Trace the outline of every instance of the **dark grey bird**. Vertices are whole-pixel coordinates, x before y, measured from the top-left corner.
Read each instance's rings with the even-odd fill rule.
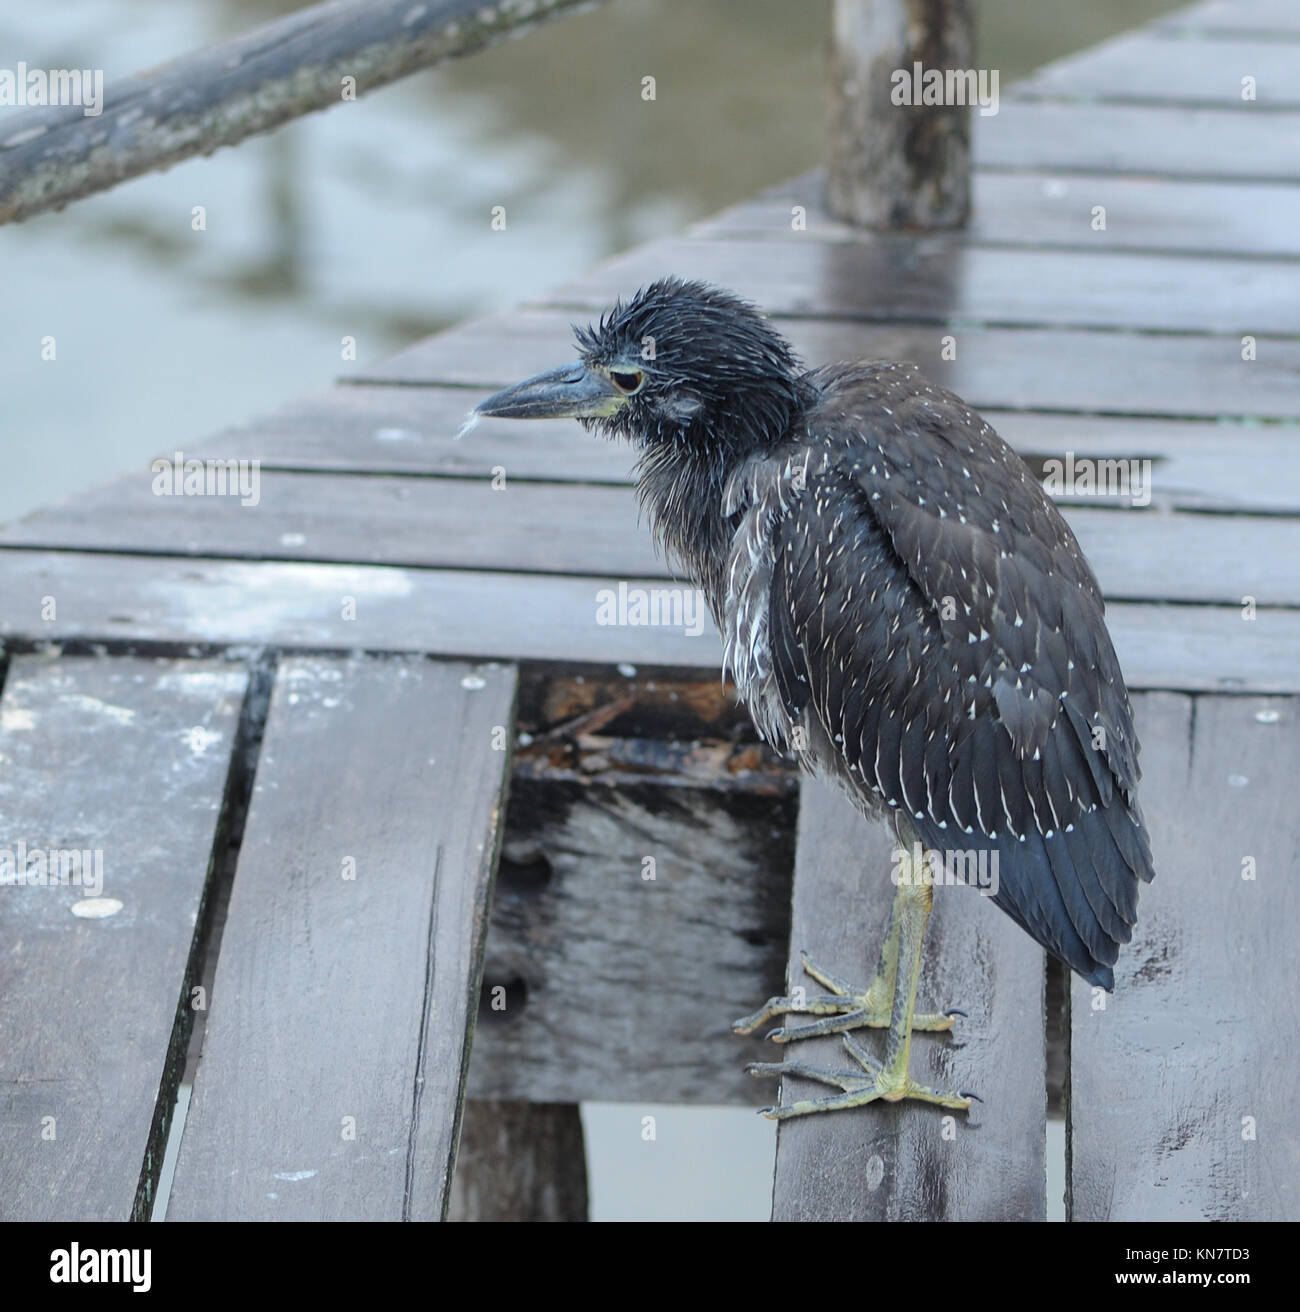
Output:
[[[636,449],[639,498],[662,550],[702,589],[725,645],[726,666],[764,739],[842,785],[866,817],[890,816],[897,838],[894,904],[874,980],[862,991],[806,960],[807,972],[830,991],[821,997],[776,999],[735,1026],[746,1033],[777,1014],[804,1013],[821,1019],[773,1034],[779,1042],[839,1031],[859,1070],[847,1074],[794,1063],[751,1067],[758,1073],[792,1073],[836,1087],[839,1094],[768,1110],[779,1117],[908,1097],[966,1109],[972,1096],[921,1087],[907,1074],[911,1032],[951,1028],[953,1013],[915,1015],[915,995],[932,888],[920,868],[927,859],[982,856],[997,875],[993,900],[1040,944],[1094,985],[1113,988],[1112,965],[1135,924],[1139,883],[1153,878],[1150,846],[1137,800],[1139,748],[1124,680],[1106,627],[1101,592],[1072,532],[1029,469],[970,406],[907,363],[859,362],[804,371],[788,343],[752,305],[709,285],[665,278],[576,334],[580,359],[498,393],[476,407],[477,415],[528,418],[570,416],[603,435],[628,437]],[[884,1060],[876,1059],[846,1032],[859,1027],[889,1028]]]

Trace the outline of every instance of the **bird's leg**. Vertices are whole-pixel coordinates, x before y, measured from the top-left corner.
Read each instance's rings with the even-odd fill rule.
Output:
[[[895,934],[893,994],[884,1061],[877,1061],[847,1033],[843,1045],[863,1073],[825,1070],[805,1063],[755,1063],[747,1068],[752,1075],[789,1075],[828,1084],[840,1090],[837,1094],[766,1109],[764,1113],[774,1120],[865,1105],[878,1100],[893,1102],[910,1099],[968,1111],[974,1095],[942,1092],[913,1081],[908,1070],[915,1003],[924,937],[932,902],[932,887],[927,883],[913,883],[910,878],[900,883],[891,920],[890,934]],[[887,937],[881,963],[887,965],[891,954]]]
[[[908,884],[904,882],[899,884],[894,898],[874,977],[867,989],[862,991],[818,965],[805,953],[801,953],[801,965],[806,974],[831,992],[825,995],[807,996],[800,989],[796,996],[774,997],[752,1014],[733,1023],[733,1031],[742,1035],[751,1034],[763,1024],[781,1015],[811,1015],[823,1018],[807,1025],[777,1029],[767,1036],[775,1042],[782,1043],[861,1028],[888,1028],[891,1024],[898,969],[900,909]],[[955,1008],[942,1013],[917,1015],[912,1018],[912,1029],[934,1032],[951,1030],[956,1016],[965,1014]]]

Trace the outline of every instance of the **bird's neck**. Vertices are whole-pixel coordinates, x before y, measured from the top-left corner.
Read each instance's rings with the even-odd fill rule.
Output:
[[[763,442],[735,446],[719,440],[717,433],[687,431],[645,445],[636,468],[638,496],[656,542],[671,564],[702,589],[715,620],[721,623],[726,587],[727,562],[735,534],[746,507],[739,507],[731,514],[724,513],[724,498],[732,472],[770,445],[777,446],[777,436]]]
[[[734,525],[722,513],[723,491],[729,470],[720,455],[683,440],[646,446],[636,468],[638,495],[656,542],[672,564],[702,589],[717,619],[721,602],[726,560]]]
[[[725,592],[725,574],[732,541],[745,507],[724,514],[724,497],[731,474],[748,460],[782,444],[799,425],[797,420],[817,400],[817,389],[807,374],[790,376],[745,393],[746,414],[727,423],[702,418],[676,432],[659,434],[643,446],[636,470],[640,502],[649,519],[656,541],[674,564],[703,589],[716,621],[721,621]]]

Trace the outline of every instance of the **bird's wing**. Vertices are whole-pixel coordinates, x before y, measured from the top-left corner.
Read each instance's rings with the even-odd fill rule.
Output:
[[[835,745],[849,786],[905,812],[927,848],[998,852],[998,902],[1039,941],[1089,978],[1109,985],[1110,968],[1136,917],[1137,880],[1151,878],[1150,849],[1136,802],[1137,748],[1128,696],[1105,625],[1100,592],[1071,532],[1024,465],[960,399],[930,385],[913,365],[868,365],[821,372],[824,401],[810,416],[799,486],[790,480],[800,458],[786,451],[768,465],[766,483],[751,470],[752,507],[733,551],[732,581],[767,576],[760,648],[768,687],[794,723],[810,709]]]

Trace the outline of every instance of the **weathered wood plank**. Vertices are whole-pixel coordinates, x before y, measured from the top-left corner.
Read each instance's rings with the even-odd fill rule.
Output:
[[[887,321],[1144,329],[1226,334],[1293,335],[1300,331],[1300,281],[1293,261],[1215,259],[1106,250],[1099,240],[1093,252],[969,246],[961,236],[929,236],[922,239],[880,235],[854,243],[719,241],[674,238],[643,246],[551,291],[534,303],[597,311],[669,271],[681,277],[700,278],[734,290],[772,314]]]
[[[1236,109],[1190,109],[1184,106],[1089,104],[1085,110],[1074,104],[1004,100],[996,117],[975,119],[974,154],[977,167],[1022,170],[1086,171],[1113,174],[1142,174],[1216,180],[1234,179],[1287,182],[1300,181],[1300,113],[1278,109],[1252,115]]]
[[[1240,338],[1013,328],[953,328],[797,318],[776,321],[809,364],[858,359],[912,360],[934,380],[982,408],[1202,418],[1239,417],[1300,418],[1300,342],[1276,339],[1260,340],[1255,361],[1243,361]],[[592,315],[523,309],[470,322],[427,340],[364,372],[365,382],[470,385],[493,389],[576,355],[570,323]],[[944,337],[951,337],[957,351],[945,350]]]
[[[12,663],[0,708],[0,826],[4,913],[0,920],[0,1150],[4,1163],[0,1213],[6,1220],[85,1221],[148,1219],[185,1055],[194,954],[248,674],[236,665],[135,659],[19,657]],[[58,886],[11,882],[25,859],[34,877],[61,852],[85,855]]]
[[[633,453],[624,443],[598,442],[571,420],[524,423],[485,419],[467,440],[456,439],[469,399],[463,388],[342,386],[298,400],[276,413],[220,433],[184,454],[192,458],[258,460],[264,469],[380,474],[431,474],[488,480],[501,474],[512,480],[626,485],[633,480]],[[1087,459],[1151,459],[1151,504],[1161,507],[1284,513],[1300,512],[1300,427],[985,410],[985,417],[1041,476],[1044,461],[1068,453]],[[1079,505],[1112,500],[1077,497]]]
[[[148,473],[129,475],[0,530],[0,543],[264,559],[285,559],[586,574],[597,566],[614,574],[669,577],[644,530],[638,532],[635,496],[630,488],[520,482],[497,491],[489,480],[365,478],[274,471],[262,473],[259,504],[244,506],[237,497],[154,497]]]
[[[278,672],[219,957],[204,1046],[178,1160],[168,1214],[171,1219],[439,1219],[444,1212],[454,1160],[506,773],[516,679],[513,668],[409,661],[292,659]]]
[[[468,1086],[470,1098],[576,1102],[586,1100],[755,1103],[763,1094],[743,1072],[744,1062],[766,1058],[760,1044],[732,1037],[729,1023],[779,987],[788,934],[794,798],[717,791],[651,781],[610,783],[516,778],[512,786],[508,833],[494,904],[479,1020]]]
[[[498,491],[491,482],[430,478],[365,478],[269,471],[262,473],[260,503],[245,507],[234,497],[154,497],[148,473],[124,477],[0,530],[0,544],[203,556],[316,561],[584,575],[597,568],[622,577],[674,579],[638,518],[635,494],[629,487],[519,482]],[[1192,515],[1100,509],[1079,505],[1064,511],[1108,598],[1239,604],[1247,594],[1263,605],[1300,605],[1300,580],[1292,562],[1300,556],[1300,519],[1288,516]]]
[[[15,646],[46,642],[159,645],[171,649],[272,646],[297,651],[345,650],[423,652],[477,658],[606,665],[624,664],[699,672],[718,670],[721,647],[710,622],[695,636],[681,627],[597,623],[598,594],[621,580],[291,563],[250,563],[55,552],[10,551],[0,559],[0,636]],[[1300,612],[1264,608],[1247,624],[1239,606],[1175,606],[1113,602],[1108,605],[1108,623],[1130,686],[1211,691],[1300,692],[1294,652],[1300,648]],[[43,619],[42,597],[59,596],[57,619]],[[628,587],[652,589],[655,580],[632,578]]]
[[[933,1086],[976,1091],[985,1101],[966,1115],[913,1104],[883,1105],[780,1123],[772,1219],[856,1221],[1042,1220],[1045,1214],[1044,1167],[1046,1105],[1043,953],[1013,922],[972,888],[937,888],[917,997],[923,1007],[964,1009],[952,1036],[917,1036],[911,1047],[913,1077]],[[868,825],[830,784],[805,783],[800,811],[788,984],[817,987],[799,969],[799,950],[839,975],[868,984],[894,892],[890,877],[893,837],[884,825]],[[817,1065],[851,1069],[840,1040],[834,1036],[783,1049]],[[830,1091],[803,1081],[782,1081],[782,1102]],[[865,1047],[882,1052],[883,1035],[865,1032]],[[770,1044],[769,1060],[780,1060],[781,1050]]]
[[[156,643],[186,649],[194,645],[271,646],[299,651],[431,652],[452,656],[608,664],[631,663],[717,671],[722,650],[709,620],[697,635],[681,627],[597,623],[598,595],[620,579],[290,563],[244,563],[101,554],[9,552],[0,561],[0,636],[32,642]],[[57,619],[45,621],[40,601],[47,595],[59,596]],[[651,579],[624,579],[632,589],[662,586]]]
[[[1300,256],[1300,194],[1294,185],[1248,182],[1203,182],[1172,178],[1042,172],[1012,173],[979,171],[973,178],[974,211],[966,233],[970,244],[989,246],[1059,246],[1084,249],[1171,252],[1200,255],[1251,255],[1292,258]],[[795,179],[693,226],[691,236],[715,239],[778,239],[826,241],[861,241],[862,231],[832,218],[824,206],[825,175],[819,171]],[[1100,231],[1093,226],[1095,206],[1106,208],[1106,228]]]
[[[1219,34],[1209,37],[1165,31],[1126,34],[1049,64],[1017,83],[1013,95],[1018,99],[1071,99],[1094,103],[1099,101],[1229,107],[1251,114],[1257,109],[1300,108],[1300,90],[1296,77],[1296,53],[1291,44],[1264,38]],[[1253,99],[1243,99],[1243,78],[1255,79]]]
[[[1300,829],[1294,804],[1294,781],[1300,770],[1300,702],[1296,700],[1150,695],[1137,698],[1137,726],[1143,742],[1143,795],[1158,876],[1142,896],[1134,938],[1116,965],[1116,992],[1104,1002],[1077,978],[1071,994],[1070,1145],[1072,1216],[1078,1220],[1293,1220],[1300,1212],[1300,1136],[1296,1132],[1293,1091],[1300,1076],[1294,980],[1296,926],[1300,921]]]

